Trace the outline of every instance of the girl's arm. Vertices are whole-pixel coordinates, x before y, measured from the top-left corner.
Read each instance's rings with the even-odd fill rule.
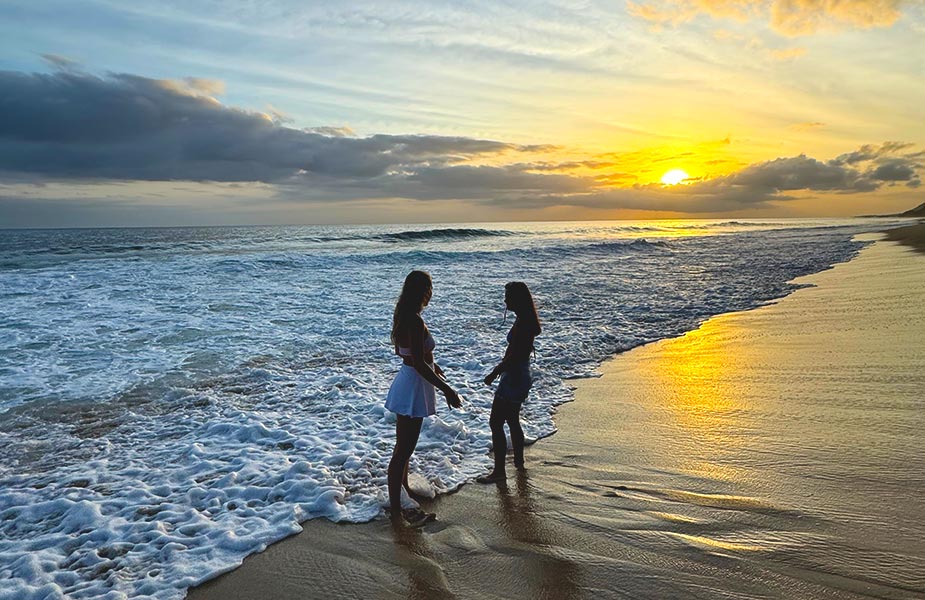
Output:
[[[485,383],[489,385],[502,373],[507,369],[511,362],[513,342],[507,346],[504,357],[485,379]]]
[[[424,341],[426,330],[423,320],[419,316],[411,322],[409,330],[413,366],[420,375],[444,394],[449,404],[453,407],[458,407],[462,404],[457,394],[446,381],[439,377],[435,371],[425,360]]]
[[[485,379],[486,384],[490,385],[498,376],[509,368],[512,363],[528,360],[529,356],[533,349],[533,343],[536,335],[528,331],[522,330],[516,323],[512,330],[512,338],[506,349],[505,354],[501,361]]]

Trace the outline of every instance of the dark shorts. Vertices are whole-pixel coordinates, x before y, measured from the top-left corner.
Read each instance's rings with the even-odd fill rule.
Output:
[[[507,370],[502,373],[500,379],[498,387],[495,393],[495,397],[503,400],[509,403],[520,404],[525,401],[532,386],[532,375],[529,362],[525,362],[519,364],[513,365]]]

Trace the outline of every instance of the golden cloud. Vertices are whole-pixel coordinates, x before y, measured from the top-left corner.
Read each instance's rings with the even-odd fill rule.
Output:
[[[223,95],[225,91],[225,83],[220,80],[191,77],[187,77],[182,79],[168,79],[152,80],[154,85],[161,88],[166,91],[187,96],[200,97],[213,100],[217,96]]]
[[[767,19],[774,30],[788,36],[808,35],[818,31],[835,29],[887,27],[896,22],[901,16],[900,6],[903,0],[642,0],[627,2],[631,14],[660,25],[677,25],[688,21],[701,14],[717,18],[730,18],[740,20],[756,18]]]

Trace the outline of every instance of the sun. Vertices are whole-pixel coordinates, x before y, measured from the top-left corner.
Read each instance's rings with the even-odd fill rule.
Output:
[[[669,185],[676,185],[690,178],[690,176],[684,171],[680,169],[674,169],[665,173],[660,180],[662,184]]]

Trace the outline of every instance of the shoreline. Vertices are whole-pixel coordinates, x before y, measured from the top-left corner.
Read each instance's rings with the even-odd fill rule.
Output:
[[[712,317],[691,333],[643,345],[609,359],[602,366],[600,379],[576,380],[575,401],[560,406],[555,417],[558,433],[526,448],[528,468],[527,476],[515,477],[511,469],[507,486],[464,485],[459,490],[423,504],[439,514],[438,521],[419,530],[392,527],[383,519],[361,524],[337,524],[316,519],[302,523],[303,532],[273,544],[262,553],[249,556],[240,567],[190,590],[188,598],[201,600],[266,597],[287,598],[339,595],[347,597],[537,597],[593,596],[599,593],[616,597],[684,597],[696,584],[721,594],[727,571],[757,544],[703,534],[704,524],[717,510],[752,520],[755,512],[788,522],[787,507],[764,506],[762,496],[743,496],[735,485],[728,485],[734,474],[711,471],[702,465],[673,473],[671,482],[662,482],[661,462],[610,442],[614,432],[628,433],[627,424],[634,414],[642,421],[638,406],[618,399],[613,378],[640,377],[640,365],[646,364],[645,372],[680,340],[699,338],[727,321],[750,321],[747,316],[779,310],[780,304],[797,302],[815,288],[803,288],[764,307]],[[786,569],[789,577],[814,590],[810,597],[861,597],[859,582],[842,585],[832,594],[819,574],[803,582],[797,570]],[[812,282],[837,276],[870,248],[886,246],[879,243],[866,247],[858,257],[802,279]],[[901,242],[921,251],[925,224],[903,233]],[[747,578],[736,582],[737,591],[758,594],[763,588]],[[890,597],[897,588],[866,583]],[[645,532],[666,538],[653,544]],[[666,567],[681,564],[681,575]],[[685,511],[667,510],[680,502]],[[662,427],[660,422],[648,422],[645,427]],[[644,508],[654,502],[663,511]],[[619,542],[609,539],[611,533],[619,534]],[[705,586],[702,576],[713,582]]]

